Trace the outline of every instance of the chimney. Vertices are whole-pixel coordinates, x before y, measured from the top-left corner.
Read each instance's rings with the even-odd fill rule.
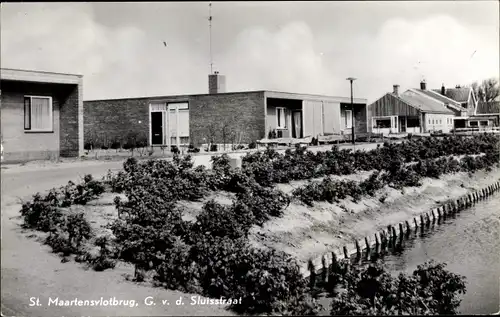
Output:
[[[445,96],[446,94],[446,89],[444,85],[444,84],[443,82],[441,89],[441,95]]]
[[[399,96],[399,85],[393,85],[393,94],[397,96]]]
[[[420,89],[422,90],[426,90],[426,84],[425,80],[422,80],[420,83]]]
[[[225,76],[218,73],[218,71],[215,71],[214,74],[210,74],[209,77],[209,94],[213,94],[224,93],[225,91]]]

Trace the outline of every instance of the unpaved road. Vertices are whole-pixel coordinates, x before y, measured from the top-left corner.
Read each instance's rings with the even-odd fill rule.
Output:
[[[18,198],[29,199],[33,193],[65,184],[69,180],[77,181],[83,174],[90,173],[97,177],[105,174],[108,169],[120,169],[121,162],[95,162],[84,167],[80,164],[67,164],[53,168],[48,166],[38,169],[14,168],[2,169],[1,190],[2,233],[1,240],[1,309],[4,316],[139,316],[184,315],[231,315],[232,313],[219,306],[190,305],[190,297],[194,295],[141,285],[125,280],[123,274],[134,273],[132,268],[124,266],[119,266],[113,270],[102,272],[95,272],[91,270],[84,270],[81,265],[73,262],[62,263],[57,255],[50,253],[50,248],[28,237],[29,233],[18,228],[21,221],[18,217],[20,208]],[[48,306],[49,298],[53,299],[57,298],[65,300],[99,300],[102,296],[105,300],[113,297],[119,300],[134,300],[138,303],[136,307],[120,306],[97,306],[92,307],[76,306],[68,307]],[[156,301],[156,305],[146,306],[144,300],[151,296]],[[39,306],[29,306],[31,297],[39,298]],[[176,305],[176,301],[183,297],[184,305]],[[163,304],[161,300],[168,300],[169,304]]]

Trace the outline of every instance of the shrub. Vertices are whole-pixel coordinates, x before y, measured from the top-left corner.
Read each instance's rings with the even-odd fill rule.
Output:
[[[255,149],[257,147],[257,143],[254,141],[253,141],[249,143],[248,148],[251,149]]]
[[[371,265],[366,268],[355,267],[345,274],[343,285],[346,291],[334,297],[332,302],[330,315],[453,315],[457,314],[457,309],[461,301],[458,296],[465,293],[465,278],[445,270],[445,265],[431,261],[417,267],[411,276],[402,273],[397,277],[393,277],[379,264]]]
[[[174,154],[178,154],[180,153],[180,149],[175,145],[171,145],[171,152]]]
[[[77,250],[80,247],[82,242],[91,238],[92,234],[92,228],[88,222],[85,218],[83,213],[77,213],[75,214],[71,214],[66,218],[65,228],[68,234],[68,238],[71,245],[74,245]]]
[[[65,256],[68,256],[77,252],[77,249],[72,245],[68,236],[68,233],[64,233],[63,231],[59,230],[54,230],[46,239],[44,243],[51,247],[54,253],[61,253]]]
[[[50,202],[43,199],[39,193],[38,193],[33,196],[32,202],[27,202],[22,205],[21,214],[24,219],[24,225],[25,227],[47,232],[56,227],[64,221],[62,212],[55,206]]]
[[[99,247],[99,254],[97,257],[87,260],[92,267],[96,271],[103,271],[107,269],[113,269],[116,265],[116,260],[112,259],[111,256],[114,256],[113,251],[109,249],[111,249],[111,240],[109,236],[104,235],[96,238],[94,244]]]
[[[186,152],[191,153],[196,153],[200,152],[200,149],[195,147],[193,144],[189,144],[188,151]]]
[[[193,231],[212,236],[227,237],[234,239],[246,237],[251,226],[255,221],[254,216],[249,207],[240,203],[235,203],[230,206],[224,206],[215,202],[213,199],[204,205],[202,210],[198,216],[196,222],[192,227]]]
[[[240,204],[249,208],[255,219],[255,224],[261,225],[272,217],[280,217],[283,213],[290,203],[290,198],[284,193],[278,190],[269,188],[262,187],[257,185],[245,192],[237,193],[237,204]]]

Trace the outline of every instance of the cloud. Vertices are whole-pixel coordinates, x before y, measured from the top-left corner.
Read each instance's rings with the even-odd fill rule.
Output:
[[[495,27],[466,27],[450,16],[437,15],[418,20],[408,20],[401,17],[387,20],[375,30],[350,32],[347,28],[332,28],[326,20],[322,27],[311,28],[312,23],[307,20],[290,22],[276,27],[272,21],[261,21],[260,25],[241,29],[234,40],[220,40],[214,52],[215,69],[227,76],[227,89],[231,91],[266,89],[294,92],[348,96],[350,91],[346,77],[357,77],[354,88],[355,95],[373,101],[392,89],[392,84],[400,84],[402,90],[417,86],[420,79],[425,76],[430,88],[439,88],[442,83],[453,86],[492,76],[498,76],[499,70],[498,20]],[[147,25],[127,20],[109,27],[96,22],[92,6],[85,4],[29,4],[5,4],[2,9],[1,49],[2,67],[33,69],[84,74],[84,98],[89,99],[157,95],[204,93],[208,90],[207,75],[209,71],[208,39],[187,35],[183,29],[176,29],[160,20],[156,23],[148,21]],[[167,47],[163,47],[163,40],[167,40]],[[191,26],[197,35],[197,26]],[[159,34],[165,34],[165,38],[158,38]]]
[[[189,48],[180,43],[165,48],[162,39],[149,35],[146,31],[134,26],[106,27],[94,21],[91,8],[86,4],[53,4],[49,6],[42,4],[31,4],[21,6],[9,7],[10,11],[8,16],[2,9],[1,51],[2,59],[2,67],[40,70],[84,74],[84,99],[109,98],[169,94],[181,94],[185,92],[200,92],[187,87],[197,82],[190,77],[200,67],[196,54],[190,54]],[[200,79],[198,85],[202,84]]]

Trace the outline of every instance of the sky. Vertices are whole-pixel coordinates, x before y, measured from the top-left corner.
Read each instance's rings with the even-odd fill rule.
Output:
[[[500,72],[499,1],[460,1],[266,2],[212,2],[212,58],[214,69],[226,75],[226,91],[270,90],[339,96],[350,96],[350,87],[346,77],[355,77],[354,96],[374,101],[393,89],[394,84],[400,85],[400,91],[418,87],[421,80],[425,79],[429,88],[452,87],[491,77],[498,77]],[[84,100],[134,97],[207,93],[210,69],[209,2],[169,2],[129,3],[1,3],[1,67],[84,74]]]

